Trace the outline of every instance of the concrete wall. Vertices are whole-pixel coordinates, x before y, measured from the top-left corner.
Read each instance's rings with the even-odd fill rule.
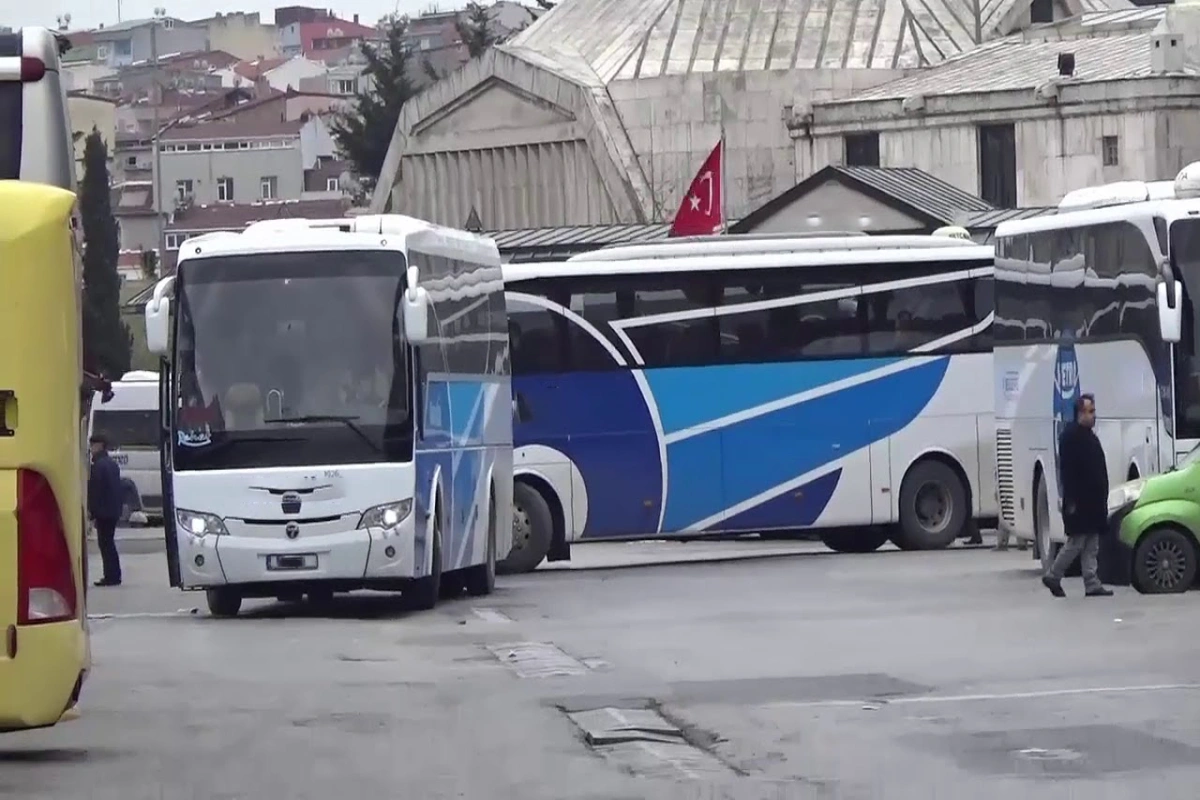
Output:
[[[94,128],[99,131],[108,149],[111,174],[114,151],[116,104],[110,101],[91,97],[69,96],[67,101],[69,118],[74,136],[74,153],[78,181],[83,179],[83,160],[86,138]]]
[[[980,192],[977,125],[1012,122],[1015,127],[1018,206],[1053,206],[1071,189],[1120,180],[1152,180],[1173,178],[1181,167],[1200,158],[1200,120],[1194,110],[1195,99],[1183,91],[1174,97],[1154,97],[1143,82],[1130,82],[1107,93],[1093,86],[1094,101],[1052,108],[1029,100],[1024,108],[1010,106],[1002,112],[981,108],[974,112],[917,117],[900,113],[899,102],[863,104],[864,108],[839,108],[837,117],[859,121],[814,126],[812,135],[794,140],[794,157],[800,179],[828,165],[843,163],[845,133],[879,130],[881,167],[917,167],[974,195]],[[1118,136],[1119,158],[1116,166],[1104,166],[1102,138],[1106,136]]]
[[[226,51],[242,60],[277,57],[279,51],[277,31],[273,25],[263,25],[259,13],[235,12],[207,19],[203,22],[207,31],[210,49]]]
[[[260,179],[272,175],[277,179],[277,199],[299,199],[304,188],[301,150],[296,139],[296,146],[285,149],[254,149],[242,151],[172,152],[162,154],[162,185],[164,198],[175,198],[177,180],[189,179],[193,181],[193,202],[199,206],[218,202],[217,181],[222,177],[234,178],[234,202],[239,204],[255,202],[261,200]]]
[[[784,119],[808,103],[844,97],[906,74],[903,70],[780,70],[749,73],[673,76],[610,84],[608,88],[654,196],[653,221],[672,220],[690,182],[721,135],[722,121],[726,135],[726,210],[731,219],[743,216],[797,183],[812,171],[797,162],[797,154]]]
[[[146,216],[118,215],[120,250],[138,250],[155,249],[159,246],[157,240],[157,228],[154,215]]]

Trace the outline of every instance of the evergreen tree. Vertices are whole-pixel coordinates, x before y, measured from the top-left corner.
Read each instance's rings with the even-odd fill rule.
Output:
[[[387,41],[376,47],[364,44],[362,48],[367,64],[364,73],[368,79],[361,82],[364,87],[357,94],[353,110],[336,119],[331,126],[331,132],[343,157],[350,161],[365,190],[370,191],[378,179],[403,106],[417,92],[409,75],[409,46],[404,40],[408,25],[406,17],[390,17],[381,22],[387,29]]]
[[[475,58],[481,56],[496,41],[491,30],[491,23],[488,11],[486,7],[477,2],[469,2],[456,21],[456,28],[461,40],[466,46],[470,57]]]
[[[84,161],[85,171],[79,193],[79,200],[85,248],[83,257],[84,297],[83,331],[85,363],[101,371],[105,376],[116,379],[129,370],[131,357],[132,339],[129,329],[120,316],[120,279],[118,274],[119,234],[111,203],[107,148],[98,130],[94,128],[85,141]]]

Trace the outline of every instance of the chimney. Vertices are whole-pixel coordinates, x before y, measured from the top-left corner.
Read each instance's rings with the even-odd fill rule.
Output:
[[[1075,70],[1076,61],[1074,52],[1064,52],[1058,54],[1057,58],[1058,74],[1064,77],[1071,77]]]
[[[1185,50],[1181,35],[1177,33],[1165,32],[1154,32],[1151,37],[1150,45],[1151,49],[1151,72],[1155,74],[1174,73],[1184,72]]]
[[[353,16],[353,21],[356,25],[359,24],[359,20],[360,20],[359,14],[355,13]]]

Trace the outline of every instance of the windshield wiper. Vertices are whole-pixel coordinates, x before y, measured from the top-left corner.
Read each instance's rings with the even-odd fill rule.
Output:
[[[383,454],[383,449],[367,435],[355,421],[359,419],[359,416],[322,415],[309,415],[293,417],[281,417],[265,419],[264,423],[270,424],[339,422],[343,424],[371,447],[376,453]]]

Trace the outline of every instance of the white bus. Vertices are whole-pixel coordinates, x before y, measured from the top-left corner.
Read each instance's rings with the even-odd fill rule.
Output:
[[[1062,425],[1073,418],[1075,400],[1084,392],[1095,395],[1098,435],[1104,447],[1111,486],[1167,469],[1200,439],[1200,365],[1193,297],[1200,288],[1200,164],[1182,170],[1175,182],[1125,182],[1077,190],[1066,195],[1054,214],[1001,224],[996,231],[995,403],[997,419],[996,467],[1001,525],[1019,539],[1034,541],[1034,556],[1048,565],[1065,539],[1061,521],[1057,442]]]
[[[874,551],[890,538],[903,549],[942,548],[995,514],[992,396],[990,391],[993,249],[946,237],[825,235],[820,237],[722,236],[604,249],[561,263],[507,264],[505,271],[516,406],[513,568],[532,569],[544,559],[566,560],[572,541],[702,536],[815,529],[830,548],[850,552]]]
[[[496,565],[511,549],[512,411],[504,300],[498,251],[493,241],[406,217],[389,215],[335,220],[276,220],[253,224],[240,234],[213,234],[190,240],[181,248],[177,274],[159,282],[146,309],[148,346],[166,357],[162,368],[163,482],[170,583],[186,590],[204,589],[213,615],[235,615],[244,597],[328,599],[334,592],[362,589],[400,590],[416,608],[427,608],[452,589],[486,595],[493,587]]]
[[[91,404],[88,435],[103,434],[108,440],[112,457],[121,468],[124,495],[122,521],[138,524],[162,521],[162,481],[160,469],[159,375],[150,371],[131,371],[102,391],[96,391]]]

